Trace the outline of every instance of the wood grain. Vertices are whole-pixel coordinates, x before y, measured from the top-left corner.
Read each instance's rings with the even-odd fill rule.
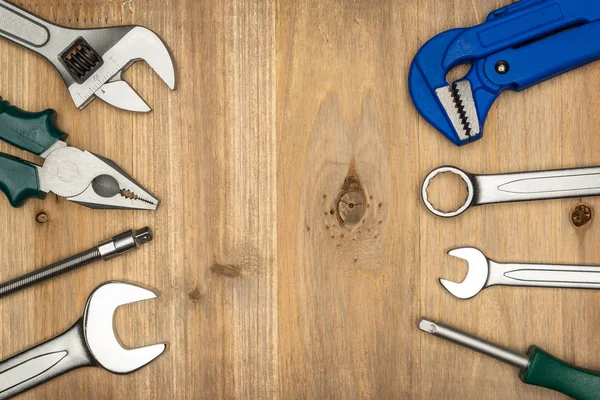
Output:
[[[278,119],[277,132],[280,151],[278,188],[279,211],[280,356],[282,367],[282,398],[411,398],[419,392],[418,337],[415,333],[413,311],[418,309],[418,197],[405,195],[406,186],[417,187],[419,178],[413,166],[418,165],[418,143],[408,134],[411,126],[416,130],[417,118],[405,119],[405,110],[410,109],[410,99],[404,95],[405,73],[410,57],[399,13],[389,11],[393,3],[377,2],[346,3],[313,1],[298,3],[281,1],[277,13],[278,41]],[[339,196],[347,191],[345,180],[357,179],[364,194],[360,221],[355,224],[342,223],[338,214]]]
[[[479,207],[452,221],[435,218],[420,204],[420,186],[428,171],[447,163],[477,174],[598,165],[600,66],[594,63],[520,93],[504,93],[489,114],[483,140],[459,149],[449,143],[417,114],[408,95],[407,74],[413,55],[426,40],[445,29],[476,24],[507,1],[477,0],[394,1],[390,0],[220,0],[38,1],[20,0],[17,4],[55,23],[80,27],[137,24],[154,29],[169,45],[177,64],[178,90],[172,93],[145,64],[135,64],[127,78],[155,110],[147,116],[121,112],[97,100],[82,112],[75,109],[59,76],[44,60],[0,39],[0,95],[25,110],[56,109],[71,144],[112,158],[163,201],[157,213],[89,210],[53,196],[13,209],[0,199],[0,280],[4,281],[80,251],[127,229],[152,226],[156,241],[129,255],[87,268],[0,300],[0,358],[4,358],[63,331],[79,317],[90,291],[105,280],[127,280],[154,288],[161,294],[158,300],[125,307],[117,312],[116,327],[124,343],[132,347],[168,340],[170,348],[158,361],[130,376],[116,376],[91,367],[70,373],[28,393],[20,398],[261,399],[562,399],[561,395],[521,384],[514,369],[419,332],[415,324],[420,316],[437,319],[523,352],[532,343],[578,365],[600,371],[595,328],[600,317],[595,291],[493,288],[468,301],[456,301],[437,284],[439,277],[460,280],[465,266],[444,254],[452,248],[471,244],[499,261],[599,263],[597,220],[577,229],[570,222],[570,212],[581,202],[600,210],[600,200],[592,198]],[[459,196],[455,185],[441,181],[440,193]],[[0,142],[0,151],[39,161]],[[49,222],[41,225],[34,220],[40,210],[49,214]]]

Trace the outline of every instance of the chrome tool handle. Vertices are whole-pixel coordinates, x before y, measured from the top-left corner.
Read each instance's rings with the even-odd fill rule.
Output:
[[[600,267],[596,266],[563,265],[543,264],[503,264],[490,262],[488,284],[487,286],[501,285],[512,286],[543,287],[566,288],[600,289]]]
[[[59,336],[0,363],[0,400],[8,399],[18,394],[22,393],[51,379],[77,368],[92,365],[92,357],[86,347],[83,332],[83,324],[78,321],[71,329]]]
[[[50,32],[53,25],[3,0],[0,0],[0,36],[1,36],[36,52],[40,52],[40,49],[46,45],[50,39]]]
[[[579,197],[600,195],[600,167],[568,169],[546,171],[493,175],[479,175],[473,176],[474,196],[473,205],[479,205],[497,203]]]

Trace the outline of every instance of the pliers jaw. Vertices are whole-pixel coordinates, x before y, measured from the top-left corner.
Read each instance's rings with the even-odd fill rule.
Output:
[[[136,210],[146,210],[155,211],[160,201],[145,189],[129,175],[111,160],[102,157],[88,152],[88,155],[97,159],[97,165],[106,164],[106,173],[97,175],[82,193],[68,198],[69,201],[94,209],[113,209]]]
[[[69,201],[94,209],[150,210],[154,211],[158,208],[159,200],[146,190],[136,181],[116,164],[113,161],[92,153],[85,152],[88,159],[95,161],[90,161],[90,166],[95,165],[97,169],[96,175],[84,191],[80,194],[68,198]]]
[[[71,147],[61,147],[50,154],[47,158],[44,166],[39,168],[40,189],[44,192],[52,192],[71,201],[90,208],[103,209],[156,210],[159,202],[155,197],[112,161],[97,155]]]

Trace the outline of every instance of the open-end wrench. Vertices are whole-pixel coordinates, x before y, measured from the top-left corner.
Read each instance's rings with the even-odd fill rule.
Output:
[[[487,258],[479,249],[467,247],[468,248],[459,248],[449,251],[448,255],[468,261],[468,271],[466,277],[462,283],[456,283],[443,279],[439,279],[442,286],[458,299],[470,299],[486,288],[499,285],[506,286],[566,288],[593,289],[600,289],[600,267],[596,266],[582,265],[529,264],[517,263],[499,263]]]
[[[600,196],[600,167],[581,168],[488,175],[477,175],[465,172],[455,167],[445,166],[432,171],[426,178],[422,187],[422,199],[428,210],[437,216],[446,218],[455,217],[463,213],[470,207],[488,204],[526,201],[593,196]],[[466,183],[468,194],[464,204],[456,211],[446,212],[436,209],[428,197],[428,189],[431,182],[437,175],[448,172],[458,175]]]
[[[110,282],[100,286],[90,295],[82,317],[67,331],[57,337],[4,361],[0,362],[0,400],[7,399],[41,384],[51,379],[75,369],[88,366],[98,366],[116,374],[127,374],[135,371],[151,362],[164,352],[166,344],[159,344],[133,349],[124,349],[115,336],[113,325],[113,317],[118,306],[155,298],[156,294],[151,291],[132,284],[121,282]]]
[[[0,36],[12,41],[44,57],[57,69],[64,81],[77,107],[82,109],[97,96],[115,107],[127,110],[141,112],[150,111],[150,107],[122,78],[122,73],[137,60],[145,60],[165,82],[171,89],[175,89],[175,73],[171,56],[166,46],[156,34],[147,28],[139,26],[124,26],[94,29],[75,29],[63,27],[50,23],[15,6],[4,0],[0,0]]]

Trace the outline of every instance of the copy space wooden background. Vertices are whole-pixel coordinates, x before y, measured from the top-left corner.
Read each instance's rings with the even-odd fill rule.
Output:
[[[597,291],[492,288],[470,301],[457,301],[438,286],[438,277],[460,280],[466,268],[444,253],[455,246],[474,245],[500,261],[600,263],[598,220],[578,229],[570,223],[570,212],[582,199],[482,207],[450,221],[431,217],[420,203],[419,186],[432,168],[448,163],[477,174],[600,164],[599,146],[600,66],[595,63],[521,93],[505,93],[489,113],[484,140],[458,150],[419,117],[408,96],[407,75],[412,56],[429,37],[453,27],[474,25],[508,1],[470,0],[369,1],[315,0],[127,0],[38,1],[20,0],[15,3],[56,23],[80,27],[138,24],[154,29],[170,46],[177,64],[178,90],[172,93],[145,64],[134,65],[126,77],[155,110],[143,116],[117,110],[97,100],[82,112],[75,109],[60,78],[48,63],[6,41],[0,41],[0,95],[25,110],[57,109],[61,128],[70,133],[70,143],[113,159],[162,200],[158,212],[93,211],[52,196],[15,210],[0,198],[0,280],[7,280],[78,252],[127,229],[151,226],[156,234],[154,242],[125,257],[92,266],[0,300],[0,358],[7,357],[65,330],[80,316],[89,292],[110,278],[136,282],[159,290],[160,299],[123,308],[117,312],[116,327],[124,343],[132,347],[168,340],[169,350],[156,362],[134,374],[120,377],[91,367],[73,372],[25,394],[21,398],[258,399],[330,398],[335,399],[561,399],[561,395],[520,384],[515,369],[419,332],[416,326],[420,316],[441,320],[523,352],[532,343],[583,367],[600,369],[597,328],[600,317]],[[49,215],[49,223],[40,224],[34,219],[41,210]],[[24,157],[21,152],[2,144],[0,150]],[[600,199],[584,200],[598,212]]]

